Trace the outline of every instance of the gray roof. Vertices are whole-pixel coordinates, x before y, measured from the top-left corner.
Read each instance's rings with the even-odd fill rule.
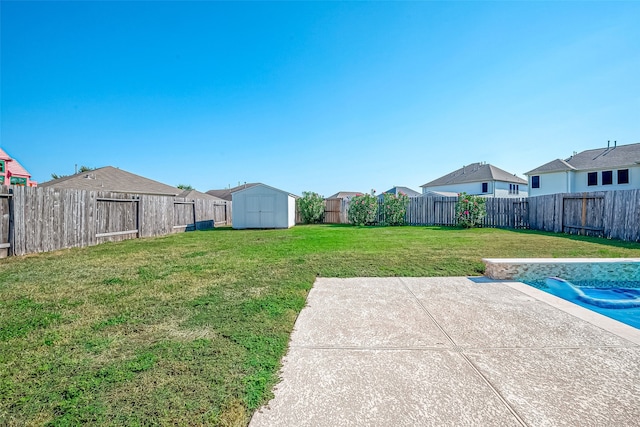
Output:
[[[514,183],[524,185],[528,185],[527,181],[492,165],[484,163],[472,163],[435,180],[428,182],[420,187],[429,187],[476,182],[497,181]]]
[[[605,148],[587,150],[574,155],[566,160],[557,159],[547,163],[526,173],[526,175],[572,170],[586,170],[627,167],[640,164],[640,142],[634,144],[622,145]]]
[[[341,198],[341,199],[353,197],[355,196],[365,194],[362,192],[361,192],[340,191],[326,198],[329,198],[327,199],[337,198]]]
[[[386,191],[379,196],[382,196],[382,194],[387,193],[393,194],[397,196],[399,193],[403,193],[407,195],[409,197],[419,197],[423,195],[421,193],[411,189],[407,187],[399,186],[394,186],[394,187]]]
[[[177,196],[182,190],[111,166],[107,166],[88,171],[52,180],[39,184],[42,187],[47,187],[100,191],[107,191],[123,193],[161,195]]]
[[[246,188],[250,188],[261,183],[247,183],[231,188],[226,189],[210,190],[205,193],[224,200],[231,201],[232,199],[232,193],[240,190]]]

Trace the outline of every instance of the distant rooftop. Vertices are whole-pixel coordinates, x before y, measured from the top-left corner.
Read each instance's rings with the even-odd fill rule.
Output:
[[[495,181],[508,182],[523,185],[528,185],[527,181],[515,175],[505,171],[490,164],[478,162],[465,166],[435,180],[428,182],[420,187],[432,187],[446,185],[451,185],[475,182],[490,181]]]
[[[177,196],[184,191],[182,190],[111,166],[107,166],[48,181],[39,185],[43,187],[78,189],[100,191],[106,191],[126,193]]]

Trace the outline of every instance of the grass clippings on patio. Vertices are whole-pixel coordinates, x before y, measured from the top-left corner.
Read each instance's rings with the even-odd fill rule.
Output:
[[[317,275],[332,277],[378,276],[455,276],[478,275],[483,271],[482,257],[640,257],[640,244],[548,234],[487,229],[468,230],[430,227],[362,228],[339,226],[299,226],[289,230],[242,231],[222,229],[100,245],[94,247],[0,260],[0,425],[216,425],[227,426],[246,425],[252,412],[268,400],[295,320]]]

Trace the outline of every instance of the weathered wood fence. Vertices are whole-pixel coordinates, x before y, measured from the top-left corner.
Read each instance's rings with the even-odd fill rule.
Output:
[[[198,199],[192,200],[167,196],[142,195],[80,190],[14,186],[10,188],[2,186],[0,190],[0,256],[45,252],[65,248],[90,246],[109,241],[116,241],[134,238],[158,236],[184,231],[211,228],[216,225],[231,224],[231,202]]]
[[[614,191],[582,193],[565,193],[533,197],[529,197],[529,221],[531,229],[585,235],[630,241],[640,241],[640,189]]]
[[[622,190],[618,191],[583,193],[566,193],[525,198],[486,198],[487,213],[482,225],[486,227],[521,229],[529,229],[585,235],[631,241],[640,241],[640,190]],[[457,225],[455,211],[458,198],[429,196],[410,198],[405,220],[408,225],[430,225],[453,226]],[[326,199],[324,223],[348,223],[347,214],[350,202],[345,199]]]

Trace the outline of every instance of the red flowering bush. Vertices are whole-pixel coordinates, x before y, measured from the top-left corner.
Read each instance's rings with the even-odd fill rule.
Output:
[[[485,198],[478,196],[468,195],[464,192],[459,194],[458,198],[458,202],[456,206],[456,217],[459,225],[465,228],[477,227],[481,225],[483,219],[486,215],[486,202]]]
[[[375,225],[377,218],[378,206],[378,202],[375,196],[375,190],[372,190],[371,194],[366,194],[354,196],[350,202],[348,210],[348,219],[351,224],[356,225]]]
[[[409,203],[409,197],[401,192],[396,196],[395,194],[385,193],[383,194],[382,213],[381,225],[388,225],[395,226],[404,224],[406,211]]]

